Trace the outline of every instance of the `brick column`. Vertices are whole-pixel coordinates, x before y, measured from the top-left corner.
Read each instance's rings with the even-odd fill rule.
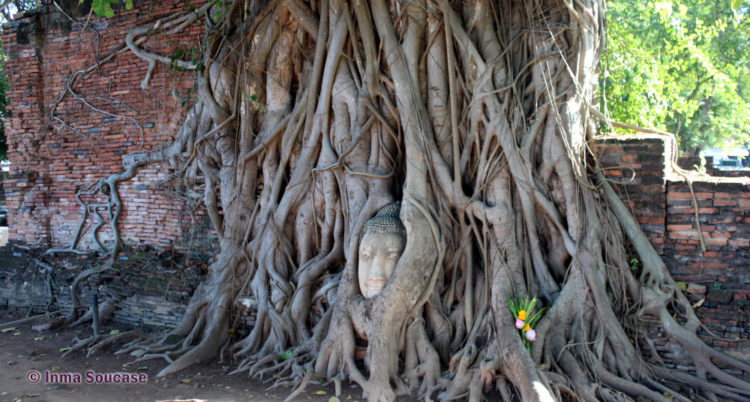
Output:
[[[605,175],[639,222],[645,233],[659,254],[663,254],[664,250],[666,217],[666,182],[671,170],[670,165],[666,162],[671,160],[671,138],[659,135],[621,135],[597,138],[594,147],[604,169]]]
[[[4,188],[7,202],[10,240],[39,245],[50,245],[49,217],[46,212],[49,201],[49,159],[41,149],[48,130],[46,122],[46,109],[44,105],[44,33],[40,12],[28,12],[6,25],[3,30],[3,45],[8,57],[6,68],[9,81],[9,116],[6,120],[5,128],[7,137],[8,155],[11,165],[10,177],[5,183]]]

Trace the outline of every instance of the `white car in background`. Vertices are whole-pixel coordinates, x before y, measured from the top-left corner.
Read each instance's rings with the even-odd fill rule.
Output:
[[[717,167],[722,170],[731,170],[743,168],[740,160],[738,159],[726,158],[728,159],[721,159],[714,165]]]
[[[750,156],[750,151],[746,148],[740,148],[724,149],[714,148],[701,151],[700,157],[713,157],[713,167],[722,170],[733,170],[745,168],[747,160]]]

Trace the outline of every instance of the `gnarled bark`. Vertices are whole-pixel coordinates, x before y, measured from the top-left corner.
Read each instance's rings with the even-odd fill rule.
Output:
[[[171,147],[138,160],[139,165],[165,159],[184,176],[185,183],[200,194],[220,240],[207,280],[196,292],[179,327],[165,338],[131,343],[122,350],[143,359],[163,357],[172,363],[158,375],[166,375],[214,356],[228,345],[240,360],[237,370],[257,375],[278,374],[301,389],[315,373],[337,383],[346,378],[359,384],[370,401],[390,401],[400,394],[417,393],[426,398],[481,400],[483,392],[496,387],[504,398],[529,400],[584,399],[661,398],[664,392],[684,398],[658,381],[666,376],[705,397],[750,398],[750,384],[725,372],[719,366],[747,372],[750,366],[711,349],[696,338],[697,318],[657,255],[588,157],[586,144],[597,131],[591,120],[604,30],[602,1],[393,1],[237,0],[222,6],[209,3],[205,10],[209,41],[198,76],[200,97]],[[363,223],[381,207],[396,200],[402,201],[401,218],[407,230],[407,246],[387,287],[375,297],[365,300],[357,287],[357,248]],[[647,314],[658,318],[668,337],[690,350],[695,373],[675,373],[642,359],[637,331],[627,324]],[[537,338],[528,351],[515,324],[507,300],[536,296],[547,310],[536,327]],[[255,299],[256,323],[242,339],[230,345],[227,330],[236,324],[238,296]],[[140,37],[158,26],[132,31],[127,43],[140,56],[154,62],[164,60],[139,50]],[[636,279],[629,268],[626,244],[631,244],[644,264],[643,275]],[[159,25],[174,30],[188,21],[182,15]],[[366,344],[364,361],[357,357]]]

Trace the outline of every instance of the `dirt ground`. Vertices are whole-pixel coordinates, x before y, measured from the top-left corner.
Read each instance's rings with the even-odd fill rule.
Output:
[[[217,361],[206,363],[160,379],[154,377],[167,363],[161,359],[129,364],[133,357],[113,354],[114,349],[107,349],[87,359],[83,352],[75,352],[62,359],[60,349],[70,346],[77,332],[83,337],[91,328],[85,325],[77,330],[39,332],[32,330],[31,326],[42,321],[10,325],[11,331],[6,324],[19,318],[0,312],[0,401],[53,401],[57,402],[98,401],[172,401],[176,400],[245,401],[282,401],[292,390],[288,388],[272,391],[267,390],[267,385],[251,379],[245,374],[228,375],[234,365],[230,363],[223,365]],[[108,384],[86,383],[88,369],[100,374],[122,372],[147,374],[145,383],[131,384]],[[333,396],[334,390],[332,385],[311,384],[296,401],[337,401]],[[361,401],[361,391],[355,387],[344,387],[344,392],[339,397],[339,401]],[[64,381],[54,381],[54,375],[63,373],[80,374],[82,383],[59,383]],[[102,330],[108,332],[118,327],[106,324]],[[31,383],[36,373],[41,374],[38,383]]]
[[[107,401],[282,401],[292,392],[291,388],[268,390],[274,378],[268,384],[248,377],[247,373],[228,375],[238,365],[236,361],[220,362],[216,360],[195,365],[176,374],[157,379],[156,374],[168,364],[163,359],[132,363],[135,357],[128,355],[115,355],[118,344],[105,348],[87,359],[84,352],[74,352],[66,357],[60,356],[76,337],[88,338],[92,330],[88,323],[74,329],[39,332],[32,329],[33,325],[50,322],[43,318],[21,323],[11,323],[22,318],[17,308],[6,304],[0,304],[0,402],[11,401],[53,402]],[[147,248],[128,250],[116,262],[117,267],[100,276],[88,279],[88,286],[98,286],[105,283],[107,287],[126,295],[133,294],[164,297],[168,300],[185,304],[205,273],[205,261],[171,252],[159,252]],[[23,284],[39,280],[40,271],[35,262],[37,258],[55,267],[54,278],[58,291],[64,289],[79,273],[88,268],[102,265],[105,257],[94,255],[78,255],[65,253],[54,256],[42,256],[42,250],[9,244],[0,248],[0,281]],[[312,382],[294,401],[337,402],[359,402],[363,400],[360,387],[343,382],[342,395],[334,397],[334,386]],[[117,373],[146,374],[144,381],[129,384],[95,383],[87,373],[103,375]],[[100,333],[107,334],[114,330],[123,332],[134,328],[112,322],[103,324]],[[170,273],[170,282],[159,281],[165,270]],[[416,397],[399,397],[398,402],[414,401]],[[33,381],[35,375],[39,375],[39,381]]]
[[[163,359],[127,364],[136,358],[128,355],[114,355],[118,345],[106,348],[87,359],[84,352],[75,352],[63,358],[62,351],[72,345],[75,337],[87,338],[92,330],[89,323],[73,329],[38,332],[32,329],[33,325],[49,322],[43,319],[16,324],[7,324],[24,317],[6,305],[0,305],[0,402],[11,401],[173,401],[177,400],[242,401],[282,401],[294,390],[288,388],[269,390],[270,383],[264,383],[245,374],[228,375],[238,363],[212,361],[196,365],[177,374],[157,379],[156,374],[168,364]],[[151,250],[128,250],[126,259],[119,258],[117,264],[119,268],[111,271],[105,280],[109,288],[128,294],[137,290],[138,294],[166,297],[171,300],[186,303],[191,292],[197,285],[204,262],[169,253],[156,253]],[[21,248],[9,244],[0,248],[0,280],[13,281],[34,281],[39,270],[34,261],[36,257],[56,267],[54,281],[59,284],[69,284],[83,270],[89,267],[102,265],[103,256],[66,254],[42,257],[40,250]],[[334,386],[311,383],[295,401],[354,402],[363,400],[360,387],[344,384],[342,395],[334,399]],[[127,373],[146,374],[145,382],[127,384],[111,384],[88,381],[88,371],[95,374]],[[149,281],[151,274],[161,270],[173,270],[172,281],[167,286],[174,291],[172,296],[168,296],[160,281]],[[124,324],[106,323],[100,330],[106,334],[113,330],[125,331],[133,328]],[[91,282],[97,287],[99,278],[92,278]],[[32,382],[33,378],[37,373],[40,377],[38,382]]]

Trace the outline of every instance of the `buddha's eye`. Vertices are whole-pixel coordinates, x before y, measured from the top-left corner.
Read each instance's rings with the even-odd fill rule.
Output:
[[[371,255],[369,254],[371,253],[363,252],[365,253],[360,253],[360,257],[363,258],[369,259]]]

